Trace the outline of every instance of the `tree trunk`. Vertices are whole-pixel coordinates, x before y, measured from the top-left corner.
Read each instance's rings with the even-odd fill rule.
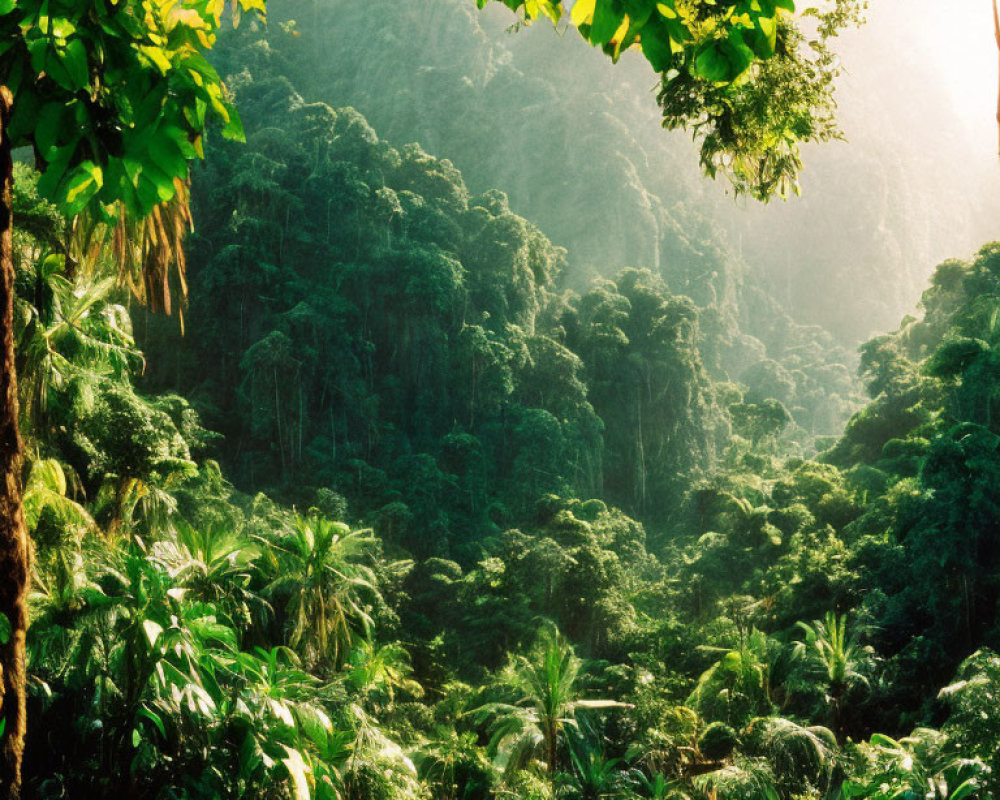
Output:
[[[1000,15],[998,15],[997,0],[993,0],[993,7],[994,29],[995,37],[998,49],[1000,52]],[[997,112],[998,132],[1000,132],[1000,83],[998,83],[998,97]]]
[[[557,768],[558,727],[556,723],[546,719],[544,731],[546,743],[546,768],[550,781],[554,789],[554,784]]]
[[[287,472],[285,454],[282,439],[282,432],[280,416],[280,403],[278,378],[276,368],[273,368],[273,374],[275,401],[275,413],[276,435],[281,460],[282,476],[283,481],[287,478]]]
[[[13,97],[5,86],[0,88],[0,227],[0,301],[3,372],[0,376],[0,502],[0,611],[10,622],[11,634],[8,642],[0,646],[0,714],[4,728],[0,751],[0,799],[17,800],[21,797],[21,764],[26,726],[25,718],[27,595],[29,568],[28,544],[21,497],[21,442],[18,425],[18,405],[13,326],[14,272],[12,257],[12,170],[11,145],[6,132]]]

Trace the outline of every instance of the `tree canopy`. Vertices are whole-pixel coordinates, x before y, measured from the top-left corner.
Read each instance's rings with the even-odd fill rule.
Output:
[[[178,190],[175,182],[188,180],[188,160],[203,154],[203,135],[207,121],[220,120],[224,136],[243,138],[239,118],[218,75],[203,53],[214,45],[225,11],[223,2],[161,3],[124,2],[87,4],[42,0],[9,0],[0,7],[0,67],[15,101],[7,134],[13,147],[31,147],[40,169],[39,192],[56,203],[72,218],[87,208],[101,221],[119,220],[121,213],[139,218],[149,215],[157,205],[171,201]],[[245,11],[264,12],[264,0],[234,0],[231,12],[236,20]]]

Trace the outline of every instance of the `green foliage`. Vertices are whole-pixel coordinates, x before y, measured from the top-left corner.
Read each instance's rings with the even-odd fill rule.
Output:
[[[224,135],[242,139],[242,126],[218,75],[202,54],[212,47],[222,23],[223,3],[197,2],[178,7],[168,4],[116,3],[112,7],[28,1],[0,6],[0,63],[15,101],[9,132],[14,146],[31,146],[42,170],[39,191],[72,217],[89,207],[98,217],[117,218],[117,202],[130,215],[145,217],[159,204],[174,199],[177,183],[188,178],[187,160],[203,153],[202,137],[208,119],[217,119],[224,124]],[[264,12],[263,0],[240,0],[233,4],[235,19],[241,11]]]
[[[564,742],[564,730],[578,728],[577,714],[582,710],[619,708],[623,704],[611,700],[581,699],[578,682],[583,664],[575,655],[572,648],[555,626],[547,625],[542,628],[532,654],[512,661],[500,677],[501,685],[510,695],[509,701],[492,702],[479,707],[473,713],[485,720],[489,720],[490,749],[500,769],[510,772],[538,763],[551,778],[558,769]]]
[[[186,325],[195,343],[175,371],[177,338],[157,331],[143,343],[151,361],[145,386],[196,387],[212,410],[206,418],[224,432],[223,454],[239,486],[269,485],[290,502],[300,502],[293,491],[334,488],[387,540],[420,557],[439,556],[470,564],[480,543],[505,523],[522,523],[539,496],[592,496],[600,486],[631,514],[663,520],[680,500],[689,474],[714,457],[726,430],[725,413],[715,401],[699,349],[698,310],[649,271],[628,270],[581,297],[558,291],[565,254],[525,220],[511,213],[499,192],[472,194],[451,162],[434,159],[413,145],[398,150],[379,140],[358,112],[306,103],[273,75],[273,60],[262,56],[252,79],[247,73],[232,82],[247,121],[249,148],[215,150],[210,181],[196,183],[193,202],[207,206],[189,266],[194,301]],[[223,197],[235,198],[236,216],[211,212]],[[605,323],[606,307],[625,309],[623,319]],[[241,41],[254,48],[260,34],[240,32]],[[629,428],[639,419],[643,433],[638,443]],[[620,324],[617,341],[603,329]],[[391,214],[382,208],[391,192]]]
[[[193,302],[185,341],[136,312],[146,357],[134,342],[131,315],[101,259],[81,266],[65,256],[66,221],[19,168],[18,353],[26,439],[25,508],[34,546],[29,647],[33,721],[26,768],[31,796],[365,800],[564,798],[966,798],[996,794],[994,704],[997,570],[997,247],[940,268],[924,298],[924,316],[862,346],[862,374],[873,397],[828,453],[810,457],[812,437],[835,430],[853,389],[831,340],[759,303],[756,340],[736,325],[736,291],[722,254],[669,250],[675,266],[620,270],[569,291],[564,253],[495,191],[476,193],[451,162],[381,140],[358,112],[305,101],[285,79],[294,25],[239,29],[218,56],[247,121],[248,148],[216,145],[191,194],[203,223],[192,249]],[[825,102],[828,51],[820,43],[814,73],[796,72],[798,34],[778,6],[651,9],[580,1],[570,13],[587,40],[610,49],[637,43],[655,59],[659,32],[690,24],[668,56],[689,71],[666,76],[664,97],[693,80],[690,102],[706,111],[705,147],[730,147],[729,133],[762,124],[741,146],[759,192],[771,191],[794,166],[793,141],[820,136],[827,118],[800,116]],[[44,44],[55,71],[35,81],[37,91],[64,91],[93,18],[132,19],[133,4],[80,12]],[[179,56],[202,10],[217,24],[216,5],[154,10],[177,18],[173,34],[155,46]],[[74,136],[68,119],[42,108],[37,125],[59,139]],[[174,101],[146,83],[152,108],[185,103],[186,76]],[[53,14],[21,31],[29,39],[56,21]],[[77,198],[111,197],[83,180]],[[562,6],[537,4],[526,11],[558,15]],[[847,18],[825,17],[825,38]],[[134,188],[148,195],[146,161]],[[151,138],[148,159],[167,157]],[[813,94],[791,91],[808,77]]]
[[[835,612],[828,612],[823,619],[810,624],[798,622],[804,639],[796,644],[795,655],[811,667],[820,671],[824,679],[823,688],[830,711],[830,722],[833,729],[838,732],[841,721],[842,705],[848,692],[857,687],[868,687],[869,680],[865,673],[873,667],[871,649],[860,646],[856,630],[849,633],[847,615],[840,615]]]
[[[770,695],[770,658],[768,652],[773,646],[760,631],[752,631],[745,635],[741,634],[738,648],[724,652],[721,658],[700,677],[694,690],[685,703],[710,719],[722,719],[733,725],[743,725],[752,718],[770,713],[773,704]],[[714,735],[710,735],[709,741],[715,744]]]
[[[981,797],[981,778],[988,772],[980,761],[962,759],[950,748],[947,739],[939,732],[926,729],[916,729],[911,736],[898,741],[880,734],[873,735],[870,742],[861,746],[859,756],[866,761],[866,779],[846,781],[840,788],[838,798],[871,798],[875,800],[894,800],[917,796],[932,798],[936,800],[961,800],[972,797]]]
[[[704,757],[710,760],[716,761],[727,758],[739,744],[738,734],[734,729],[722,722],[713,722],[704,730],[698,740],[698,748]]]
[[[307,518],[296,516],[290,529],[267,537],[269,555],[267,595],[276,603],[283,603],[289,624],[288,639],[290,646],[298,650],[309,666],[339,668],[347,658],[356,639],[368,637],[372,622],[369,607],[380,599],[374,574],[364,561],[376,543],[369,530],[351,530],[346,524],[327,521],[317,516]]]
[[[1000,666],[1000,662],[994,652],[989,650],[979,650],[967,658],[960,666],[952,683],[942,689],[939,696],[949,707],[950,715],[944,729],[964,755],[981,759],[989,768],[989,772],[980,773],[980,782],[994,792],[998,776],[997,743],[1000,739],[995,693],[997,684],[997,670]]]

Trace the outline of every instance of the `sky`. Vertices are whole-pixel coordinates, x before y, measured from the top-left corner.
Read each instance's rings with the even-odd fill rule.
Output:
[[[988,129],[992,135],[995,131],[995,110],[997,91],[997,48],[994,37],[990,4],[987,0],[950,0],[946,5],[938,3],[920,3],[922,23],[912,26],[914,38],[921,52],[929,55],[940,68],[955,106],[956,114],[973,129]],[[884,27],[880,13],[877,19],[880,27]],[[941,15],[942,7],[947,8],[947,14]],[[886,20],[891,20],[891,15],[885,14]],[[908,1],[900,6],[909,6]]]
[[[950,0],[946,3],[928,0],[871,0],[867,24],[861,30],[845,34],[842,51],[847,72],[842,88],[844,92],[863,91],[872,70],[867,65],[877,63],[883,71],[904,70],[910,65],[921,62],[940,75],[940,86],[946,93],[952,107],[948,113],[961,121],[975,137],[974,157],[983,157],[982,147],[995,162],[997,153],[996,112],[998,58],[990,0]],[[940,109],[928,108],[928,124],[936,124],[935,117]],[[919,106],[923,98],[917,94],[911,101]]]

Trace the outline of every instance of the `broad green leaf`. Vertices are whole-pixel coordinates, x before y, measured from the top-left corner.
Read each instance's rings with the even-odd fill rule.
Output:
[[[664,18],[661,25],[665,26],[669,34],[671,41],[677,43],[677,46],[671,46],[672,52],[679,52],[681,49],[680,45],[685,42],[689,42],[693,40],[693,36],[690,31],[679,18]]]
[[[74,216],[80,213],[86,205],[100,190],[103,185],[103,170],[90,160],[81,163],[67,176],[65,184],[65,206],[68,216]]]
[[[43,157],[48,158],[48,153],[56,145],[62,126],[62,119],[66,108],[63,104],[56,102],[50,102],[43,107],[38,115],[35,130],[35,141],[39,151]]]
[[[50,27],[51,35],[57,40],[64,40],[76,33],[77,28],[69,18],[58,16],[50,17]]]
[[[301,754],[298,750],[282,745],[286,753],[286,757],[282,761],[292,781],[293,794],[294,800],[311,800],[308,776],[310,771]]]
[[[151,646],[155,644],[160,635],[162,634],[163,630],[162,626],[152,620],[147,619],[142,622],[142,626],[145,634]]]
[[[229,118],[222,131],[223,138],[240,143],[246,142],[245,134],[241,118],[235,109],[230,109]]]
[[[61,62],[73,84],[75,89],[84,89],[89,86],[90,80],[86,48],[81,38],[75,37],[68,40],[65,48],[61,55]]]
[[[331,720],[321,709],[308,705],[303,704],[293,707],[295,716],[301,729],[309,739],[318,746],[325,746],[329,735],[334,730]]]
[[[724,40],[712,40],[701,47],[696,57],[696,69],[699,76],[714,83],[731,82],[746,70],[753,61],[753,53],[746,45],[738,31],[731,30],[728,38]]]
[[[723,50],[730,64],[731,76],[728,80],[734,80],[745,72],[754,61],[754,53],[747,45],[744,39],[742,31],[735,29],[730,29],[728,37],[724,44]]]
[[[286,704],[278,700],[271,698],[267,698],[266,703],[271,712],[287,726],[293,728],[295,727],[295,721],[291,711]]]
[[[174,196],[176,189],[173,176],[169,175],[150,159],[142,162],[142,175],[137,188],[144,203],[150,202],[150,208],[161,202],[167,202]]]
[[[589,37],[592,44],[602,46],[610,42],[616,31],[621,25],[625,14],[617,10],[614,0],[596,0]]]
[[[974,795],[978,791],[979,786],[975,779],[970,778],[958,786],[949,796],[948,800],[963,800]]]
[[[573,6],[571,12],[571,19],[574,24],[578,26],[585,23],[590,23],[594,12],[596,0],[578,0]]]
[[[757,20],[757,28],[745,31],[743,35],[748,45],[757,58],[766,59],[774,55],[776,42],[776,25],[773,19],[761,17]]]
[[[197,148],[192,142],[187,132],[178,124],[167,123],[160,126],[159,131],[160,134],[169,138],[187,161],[195,158],[200,157]]]
[[[632,28],[641,28],[647,21],[653,13],[655,7],[647,0],[625,0],[625,11],[632,23]]]
[[[670,43],[671,37],[666,27],[657,18],[651,18],[643,28],[640,38],[640,45],[644,55],[656,72],[665,72],[670,66],[672,58],[672,49]]]
[[[47,197],[55,197],[58,189],[62,181],[70,160],[74,154],[76,147],[76,143],[65,146],[52,148],[48,155],[48,162],[38,182],[39,193]]]
[[[160,715],[153,712],[144,706],[138,711],[137,716],[147,719],[152,722],[164,739],[167,737],[166,729],[163,721]]]
[[[151,139],[148,150],[151,159],[167,176],[185,179],[187,176],[187,161],[173,140],[162,132],[158,132]]]
[[[171,70],[173,66],[165,50],[159,47],[142,45],[138,48],[140,52],[146,56],[149,60],[163,75],[167,75]]]

